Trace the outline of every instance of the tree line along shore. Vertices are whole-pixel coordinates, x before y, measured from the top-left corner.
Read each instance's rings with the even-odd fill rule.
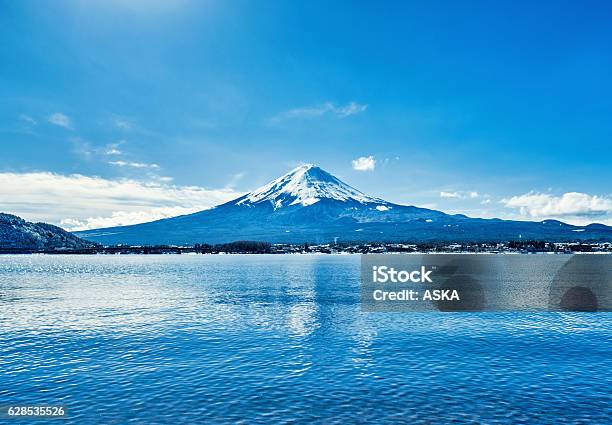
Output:
[[[112,246],[95,246],[76,248],[29,249],[28,248],[0,247],[0,254],[80,254],[84,255],[103,254],[109,255],[118,254],[139,254],[143,255],[154,254],[310,254],[314,253],[327,254],[339,254],[343,253],[356,254],[381,253],[590,253],[612,253],[612,242],[563,242],[529,241],[521,241],[478,243],[392,243],[377,242],[367,243],[303,244],[274,244],[266,242],[252,241],[239,241],[221,244],[196,244],[192,246],[159,245],[151,246],[128,246],[124,245]]]

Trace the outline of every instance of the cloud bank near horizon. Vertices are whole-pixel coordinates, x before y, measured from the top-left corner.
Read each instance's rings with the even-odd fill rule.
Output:
[[[608,197],[576,192],[568,192],[558,196],[545,193],[530,192],[525,194],[503,199],[502,204],[509,208],[517,209],[523,217],[530,219],[557,219],[575,224],[587,224],[595,222],[612,225],[612,197]]]
[[[0,204],[4,212],[11,213],[35,222],[42,221],[58,225],[70,231],[82,230],[136,224],[191,213],[210,208],[242,195],[230,188],[210,189],[197,186],[179,186],[156,181],[146,182],[130,179],[122,179],[114,180],[77,174],[65,175],[48,172],[32,172],[30,173],[0,173]]]

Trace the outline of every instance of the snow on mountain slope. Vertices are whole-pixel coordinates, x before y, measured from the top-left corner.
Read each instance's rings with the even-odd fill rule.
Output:
[[[361,204],[371,203],[380,204],[381,208],[385,207],[388,203],[380,199],[368,196],[346,184],[320,168],[312,165],[303,165],[260,188],[237,200],[236,205],[254,205],[266,202],[271,203],[275,209],[293,205],[310,206],[324,199],[332,199],[340,201],[355,201]]]
[[[381,199],[368,196],[346,184],[320,168],[306,164],[297,168],[264,186],[239,198],[213,208],[195,213],[136,225],[78,232],[81,237],[105,244],[129,244],[134,245],[218,243],[242,240],[265,241],[275,243],[326,243],[337,240],[348,241],[503,241],[522,239],[561,240],[592,239],[611,240],[612,228],[550,225],[550,221],[540,223],[471,218],[463,215],[450,215],[439,211],[387,202]]]

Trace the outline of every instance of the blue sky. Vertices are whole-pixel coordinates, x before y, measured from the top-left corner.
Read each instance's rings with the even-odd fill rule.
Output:
[[[49,2],[1,0],[0,5],[0,133],[0,209],[73,228],[130,223],[192,211],[212,205],[259,186],[301,163],[315,163],[366,193],[392,201],[478,216],[538,220],[551,217],[577,223],[598,222],[612,223],[612,79],[612,6],[604,2],[381,2],[253,1],[70,0]]]

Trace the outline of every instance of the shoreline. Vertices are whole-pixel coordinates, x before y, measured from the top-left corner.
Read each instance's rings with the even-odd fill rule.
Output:
[[[359,255],[430,255],[434,254],[473,255],[569,255],[611,255],[612,251],[593,251],[589,252],[577,251],[540,251],[536,252],[526,251],[423,251],[401,252],[349,252],[345,251],[323,252],[262,253],[248,252],[228,252],[206,253],[179,251],[173,252],[88,252],[63,250],[61,251],[15,250],[17,251],[0,251],[0,257],[18,255],[38,255],[61,256],[77,255],[82,256],[149,256],[172,255],[207,256],[257,255],[290,256],[336,256]]]
[[[13,254],[80,255],[216,255],[243,254],[298,255],[315,254],[336,255],[359,254],[398,254],[402,253],[423,254],[473,254],[477,253],[488,254],[565,254],[588,253],[612,253],[612,242],[551,242],[527,240],[523,241],[497,242],[468,242],[394,243],[374,242],[370,243],[300,244],[274,244],[265,242],[241,241],[213,245],[207,244],[199,244],[183,246],[173,245],[130,246],[126,245],[110,246],[92,246],[80,248],[32,248],[0,247],[0,255]]]

